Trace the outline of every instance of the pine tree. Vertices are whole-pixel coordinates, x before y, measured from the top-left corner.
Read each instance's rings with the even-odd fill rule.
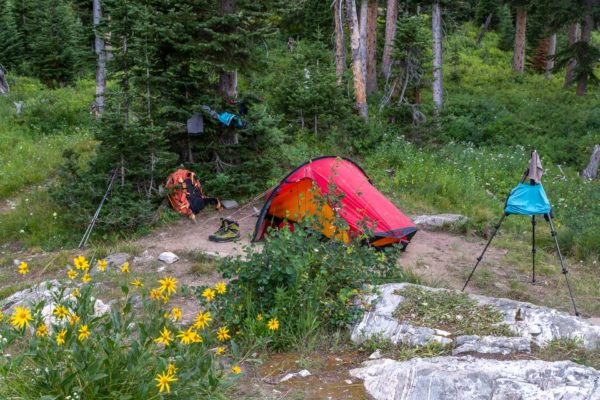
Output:
[[[0,43],[3,43],[0,47],[0,64],[9,69],[16,69],[20,64],[20,57],[23,45],[21,35],[17,28],[15,8],[13,0],[0,0],[0,10],[3,10],[0,16]]]
[[[30,31],[27,37],[30,52],[27,61],[27,68],[32,75],[39,77],[42,81],[51,86],[62,85],[73,81],[81,67],[84,55],[81,49],[80,32],[69,3],[63,0],[42,0],[36,9],[31,12],[31,22],[27,27]]]

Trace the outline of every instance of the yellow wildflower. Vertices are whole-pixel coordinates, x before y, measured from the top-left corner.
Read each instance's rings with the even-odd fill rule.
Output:
[[[225,341],[231,338],[231,337],[229,334],[229,329],[226,327],[220,327],[217,332],[217,339],[220,341]]]
[[[170,393],[170,388],[169,383],[179,380],[173,375],[175,374],[169,374],[168,372],[164,372],[161,374],[157,374],[157,377],[154,379],[159,383],[156,385],[159,389],[160,394],[161,393],[162,393],[165,389],[167,393]]]
[[[175,366],[174,364],[170,363],[168,365],[167,373],[170,375],[174,375],[178,370]]]
[[[133,280],[135,281],[130,282],[132,285],[138,288],[140,288],[144,286],[142,282],[138,279]]]
[[[237,374],[241,373],[241,369],[238,365],[234,365],[231,369],[231,372],[235,374]]]
[[[268,329],[275,331],[275,330],[279,329],[279,321],[276,319],[278,318],[273,318],[269,320],[267,325]]]
[[[37,329],[36,332],[36,336],[40,337],[44,337],[48,335],[48,332],[47,327],[45,324],[41,323],[42,324],[39,324]]]
[[[218,346],[220,347],[217,347],[215,353],[217,354],[215,355],[220,355],[225,353],[225,347]]]
[[[193,336],[192,341],[195,343],[202,343],[203,341],[202,337],[195,331],[193,331]]]
[[[172,318],[176,321],[177,321],[182,317],[182,313],[180,309],[178,308],[174,308],[171,310],[170,317]]]
[[[2,311],[0,309],[0,320],[1,322],[4,318],[4,315]]]
[[[24,275],[25,275],[29,272],[28,268],[28,264],[25,262],[21,262],[19,266],[18,265],[18,270],[19,274]]]
[[[181,331],[177,336],[177,338],[179,338],[181,343],[186,345],[192,343],[194,339],[194,332],[191,327],[185,331]]]
[[[67,331],[66,329],[63,329],[57,334],[56,339],[56,343],[59,345],[64,345],[65,343],[65,338]]]
[[[207,288],[203,291],[202,296],[209,302],[215,298],[215,290],[214,292],[211,288]]]
[[[71,295],[74,297],[78,297],[80,294],[80,290],[77,288],[76,288],[71,291]]]
[[[107,266],[108,262],[105,260],[98,260],[97,263],[97,267],[99,271],[104,272]]]
[[[83,255],[81,255],[74,259],[74,264],[76,268],[76,269],[86,271],[89,269],[89,263]]]
[[[74,280],[78,275],[79,274],[75,271],[71,269],[69,269],[67,273],[67,275],[70,280]]]
[[[162,297],[161,293],[159,289],[152,289],[150,293],[150,298],[153,300],[161,300],[162,298]]]
[[[226,293],[226,285],[224,282],[220,282],[215,285],[215,289],[218,294],[222,294],[221,295]]]
[[[201,312],[199,312],[195,319],[194,325],[192,326],[196,329],[200,329],[202,330],[204,329],[208,326],[210,321],[212,320],[210,312],[204,312],[204,314],[201,310]]]
[[[84,325],[80,327],[78,331],[79,332],[78,339],[80,341],[84,341],[90,334],[91,333],[88,328],[88,325]]]
[[[129,270],[129,264],[130,263],[126,262],[120,267],[120,271],[123,273],[127,273],[131,272]]]
[[[171,333],[165,326],[160,334],[160,337],[156,339],[155,340],[156,343],[162,343],[166,346],[169,346],[171,341],[173,341],[173,338],[169,335],[171,335]]]
[[[73,325],[77,324],[80,320],[76,313],[71,313],[69,317],[69,322],[72,326]]]
[[[85,283],[89,283],[87,282],[91,281],[91,277],[89,273],[85,273],[82,277],[82,282]]]
[[[161,285],[159,288],[160,292],[162,293],[166,292],[166,296],[170,296],[172,292],[173,293],[176,293],[176,286],[177,282],[175,278],[169,277],[165,277],[165,278],[158,281]]]
[[[259,321],[262,321],[263,319],[262,313],[259,313],[256,318],[258,322]]]
[[[69,314],[68,310],[64,307],[64,306],[60,305],[54,309],[53,314],[56,315],[57,318],[62,320],[67,318]]]

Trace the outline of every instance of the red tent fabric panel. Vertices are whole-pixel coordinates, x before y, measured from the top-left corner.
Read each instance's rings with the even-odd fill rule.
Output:
[[[348,223],[351,232],[356,233],[360,232],[365,225],[374,231],[375,237],[390,237],[401,239],[413,234],[416,230],[414,223],[407,217],[388,199],[372,185],[363,170],[350,160],[334,157],[324,157],[309,162],[299,167],[287,177],[271,192],[259,219],[254,239],[259,241],[264,233],[265,224],[264,217],[269,213],[268,209],[275,198],[281,194],[289,193],[290,185],[294,185],[303,180],[310,179],[320,190],[324,194],[328,194],[332,186],[338,190],[334,195],[344,193],[336,213]]]

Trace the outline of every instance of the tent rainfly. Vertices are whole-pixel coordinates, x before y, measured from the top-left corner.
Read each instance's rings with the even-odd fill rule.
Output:
[[[324,156],[307,162],[294,170],[275,187],[268,192],[266,201],[259,215],[253,239],[255,241],[261,240],[269,227],[280,227],[287,221],[298,222],[309,216],[316,216],[322,225],[322,232],[328,238],[340,233],[346,242],[349,237],[356,237],[366,230],[373,233],[366,241],[373,246],[378,248],[399,243],[405,249],[417,230],[413,222],[400,211],[394,204],[375,188],[362,168],[349,159],[330,156]],[[336,232],[332,223],[334,215],[346,221],[349,228],[347,232]],[[332,205],[331,197],[342,197]],[[320,203],[319,198],[327,199]]]

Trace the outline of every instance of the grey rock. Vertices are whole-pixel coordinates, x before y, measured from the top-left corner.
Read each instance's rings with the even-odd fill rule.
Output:
[[[380,359],[382,356],[380,349],[376,349],[369,357],[369,359]]]
[[[489,305],[503,315],[504,321],[515,334],[531,341],[537,345],[543,347],[547,345],[549,341],[557,339],[578,339],[587,349],[593,349],[600,345],[600,326],[589,321],[560,311],[519,301],[470,294],[469,297],[482,305]],[[364,297],[363,301],[372,303],[372,309],[364,314],[362,320],[355,325],[352,331],[351,338],[353,342],[359,343],[372,338],[386,339],[394,343],[403,343],[415,345],[421,345],[433,340],[437,341],[446,345],[452,341],[433,329],[425,327],[419,328],[398,320],[392,314],[404,298],[394,292],[412,285],[405,282],[399,284],[389,284],[378,286],[376,290],[381,295],[369,295]],[[426,290],[438,291],[447,289],[435,289],[417,285],[413,285]]]
[[[180,258],[175,254],[171,252],[161,252],[157,259],[167,264],[171,264],[177,262]]]
[[[132,263],[135,264],[144,264],[152,261],[154,257],[150,254],[148,250],[146,250],[139,256],[137,256],[133,258]]]
[[[422,346],[434,341],[446,345],[452,343],[452,339],[447,338],[446,335],[437,335],[435,329],[424,327],[416,327],[406,322],[400,321],[395,318],[393,314],[403,299],[403,297],[394,293],[395,291],[404,287],[404,284],[389,284],[379,286],[378,290],[381,294],[380,296],[370,295],[364,299],[368,302],[376,301],[372,310],[364,314],[362,319],[353,329],[351,335],[351,340],[358,344],[370,339],[382,339],[387,340],[394,344],[402,343],[417,346]]]
[[[436,228],[440,228],[447,225],[458,224],[465,224],[469,219],[465,216],[457,214],[437,214],[435,215],[420,215],[414,218],[413,221],[418,226],[428,229]]]
[[[237,201],[233,200],[221,200],[221,205],[226,209],[231,209],[239,207],[239,205]]]
[[[467,357],[452,357],[416,358],[403,362],[385,359],[364,362],[363,367],[349,371],[351,376],[362,379],[368,393],[377,400],[457,400],[492,400],[600,400],[600,372],[592,368],[581,366],[570,361],[548,362],[537,360],[502,361]]]
[[[506,355],[519,352],[524,353],[531,353],[531,343],[529,339],[521,337],[507,337],[485,336],[470,335],[468,336],[460,336],[455,339],[456,346],[451,355],[457,355],[470,352],[488,354],[499,354]]]
[[[45,281],[26,289],[14,293],[3,301],[1,302],[3,310],[8,310],[13,308],[16,306],[29,306],[43,301],[47,303],[53,301],[53,296],[59,294],[59,281],[55,279],[56,280]],[[69,291],[67,288],[67,294]]]
[[[115,253],[110,255],[105,258],[109,267],[118,267],[122,266],[125,262],[127,262],[130,257],[130,255],[126,253]]]
[[[21,264],[21,260],[17,259],[14,259],[13,262],[13,266],[17,267],[18,266]]]

